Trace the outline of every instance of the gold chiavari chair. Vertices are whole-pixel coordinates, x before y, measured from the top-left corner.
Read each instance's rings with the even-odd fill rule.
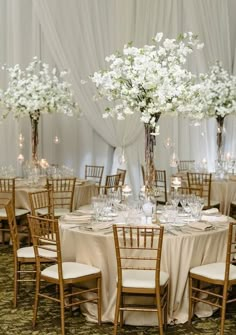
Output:
[[[36,257],[36,288],[34,309],[33,316],[33,327],[35,327],[36,323],[39,299],[44,298],[59,303],[60,307],[61,333],[65,335],[65,308],[76,306],[89,302],[97,304],[98,323],[101,324],[101,273],[100,269],[86,264],[74,262],[66,262],[62,261],[61,246],[59,229],[57,220],[53,220],[34,216],[28,216],[28,217],[34,249]],[[56,257],[54,259],[54,265],[45,266],[42,262],[40,255],[40,250],[48,251],[48,245],[56,247],[55,248]],[[53,294],[52,290],[49,292],[43,289],[45,284],[54,285],[56,286],[55,294]],[[41,320],[45,321],[45,314]]]
[[[28,237],[28,239],[30,239],[29,232],[27,224],[27,220],[26,215],[30,212],[28,209],[20,208],[16,208],[15,203],[15,178],[0,178],[0,199],[11,199],[15,216],[18,223],[21,221],[24,226],[25,229],[22,233]],[[3,208],[1,209],[0,210],[0,226],[1,224],[0,230],[2,234],[2,242],[5,243],[5,235],[10,233],[9,228],[9,226],[7,222],[7,214],[4,208]]]
[[[54,217],[57,218],[67,213],[72,212],[73,208],[74,195],[76,178],[70,177],[67,178],[47,178],[47,188],[51,193],[52,204],[54,212]]]
[[[168,294],[169,274],[160,270],[163,235],[164,228],[159,226],[123,226],[113,225],[113,230],[117,263],[117,293],[115,314],[114,323],[114,335],[117,334],[118,321],[120,318],[120,326],[122,327],[124,319],[124,312],[132,311],[149,312],[156,312],[159,326],[159,334],[163,335],[163,324],[167,326],[167,314]],[[146,298],[143,302],[133,301],[128,302],[124,299],[128,296],[142,296]],[[154,303],[151,305],[147,305],[147,301],[148,297],[154,297]],[[164,313],[164,321],[163,318],[163,311]]]
[[[202,265],[191,268],[189,274],[189,323],[191,323],[195,303],[200,302],[204,304],[207,304],[221,310],[221,314],[220,335],[224,334],[226,307],[228,303],[236,302],[236,298],[231,295],[230,291],[235,284],[236,286],[236,259],[235,255],[236,241],[236,222],[231,222],[229,225],[228,240],[226,253],[224,262],[219,262]]]
[[[157,189],[158,193],[157,202],[157,204],[166,204],[167,200],[168,200],[167,187],[166,171],[164,170],[155,170],[155,185]]]
[[[35,257],[34,250],[32,246],[24,247],[20,247],[19,235],[18,232],[12,200],[9,200],[5,207],[10,233],[12,245],[14,265],[14,284],[13,307],[16,308],[17,304],[17,297],[19,293],[19,288],[20,284],[27,282],[34,282],[36,273],[35,264]],[[41,262],[51,262],[51,257],[55,257],[55,252],[52,250],[48,251],[40,251]],[[44,258],[47,257],[47,259]]]
[[[179,173],[180,172],[189,171],[189,172],[193,170],[195,162],[195,160],[179,160],[178,163],[177,168]]]
[[[95,182],[97,187],[98,187],[98,192],[100,187],[101,186],[104,169],[104,166],[92,165],[85,165],[85,179],[87,180],[91,180]]]
[[[120,174],[120,185],[123,186],[125,184],[126,170],[118,168],[117,169],[116,174]]]
[[[202,190],[202,197],[205,198],[205,202],[204,209],[215,208],[220,208],[220,204],[219,201],[211,199],[211,190],[212,174],[210,173],[199,173],[187,172],[188,186],[190,189],[199,188],[199,186]]]

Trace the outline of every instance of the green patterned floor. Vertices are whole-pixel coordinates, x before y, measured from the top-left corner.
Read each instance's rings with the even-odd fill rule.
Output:
[[[32,316],[33,294],[34,286],[28,283],[22,286],[19,301],[19,305],[17,309],[12,308],[13,273],[11,252],[11,248],[6,246],[0,247],[0,335],[53,335],[60,334],[60,328],[59,307],[54,303],[44,301],[40,304],[38,316],[38,324],[34,331],[31,326],[32,320]],[[101,326],[91,323],[86,322],[85,318],[77,311],[73,316],[66,314],[66,335],[78,334],[87,335],[93,334],[102,335],[112,334],[113,328],[112,324],[104,324]],[[220,334],[218,333],[219,320],[218,315],[214,315],[213,317],[205,319],[195,319],[193,323],[195,329],[190,329],[187,324],[181,325],[168,326],[166,334],[187,335],[203,334],[214,335]],[[118,334],[139,335],[158,334],[156,327],[139,327],[125,326]],[[227,319],[225,325],[225,335],[232,335],[236,334],[236,307],[230,306],[227,315]]]

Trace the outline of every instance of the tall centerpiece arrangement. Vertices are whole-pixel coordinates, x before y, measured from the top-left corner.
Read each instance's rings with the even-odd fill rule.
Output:
[[[220,162],[222,159],[223,134],[224,122],[225,117],[230,114],[236,112],[236,77],[231,75],[223,68],[221,63],[218,60],[215,64],[210,67],[208,72],[204,74],[200,74],[200,84],[203,92],[202,97],[204,98],[203,107],[203,117],[215,117],[217,124],[217,158]]]
[[[74,102],[71,90],[71,84],[65,81],[64,79],[68,72],[64,71],[59,72],[54,68],[50,71],[49,65],[42,62],[36,57],[34,57],[32,62],[23,70],[21,69],[19,64],[17,64],[13,67],[5,67],[9,77],[8,86],[5,91],[1,90],[0,92],[1,114],[1,120],[5,119],[11,112],[16,120],[26,116],[30,118],[31,126],[32,162],[37,162],[38,158],[38,142],[39,144],[38,129],[40,116],[45,113],[51,113],[60,112],[70,116],[76,111],[77,107],[76,103]]]
[[[102,117],[106,118],[110,116],[115,117],[119,120],[124,120],[127,115],[138,113],[145,129],[145,152],[146,168],[145,175],[146,179],[145,184],[147,190],[151,190],[154,183],[155,174],[154,159],[154,152],[155,138],[159,133],[159,128],[158,121],[161,115],[176,115],[180,113],[185,116],[185,111],[184,106],[191,100],[191,95],[189,92],[194,77],[192,73],[186,69],[185,65],[188,55],[192,53],[194,48],[200,48],[204,45],[200,44],[196,36],[190,32],[182,34],[176,39],[168,39],[163,40],[163,33],[158,33],[154,39],[152,45],[146,45],[141,48],[135,47],[130,43],[124,46],[122,52],[118,52],[109,56],[105,59],[109,64],[108,69],[95,72],[91,78],[95,84],[97,89],[97,98],[105,98],[110,102],[115,102],[115,105],[106,107]]]

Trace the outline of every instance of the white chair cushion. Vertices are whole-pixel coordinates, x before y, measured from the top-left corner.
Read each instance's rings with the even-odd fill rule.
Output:
[[[217,280],[224,280],[225,272],[225,263],[210,263],[212,264],[208,264],[192,268],[190,271],[190,273],[203,276],[210,279]],[[230,265],[230,271],[229,280],[235,280],[236,278],[236,266],[232,265]]]
[[[65,214],[70,212],[71,211],[67,208],[54,208],[54,215],[55,217],[59,217],[65,215]]]
[[[21,209],[17,208],[16,207],[15,212],[16,217],[19,216],[25,215],[29,213],[30,213],[30,211],[26,209]]]
[[[231,204],[235,206],[236,206],[236,201],[232,201]]]
[[[7,218],[7,214],[6,213],[5,208],[1,208],[0,211],[0,217],[5,218]]]
[[[44,216],[48,214],[48,208],[42,208],[37,210],[36,209],[36,213],[41,216]]]
[[[25,215],[29,213],[30,213],[30,211],[26,209],[20,209],[16,208],[15,211],[16,218],[18,216],[20,216]],[[4,208],[1,208],[0,211],[0,217],[7,218],[7,216],[6,212]]]
[[[122,286],[126,287],[141,288],[155,288],[155,271],[153,270],[123,270],[122,275]],[[161,271],[160,274],[160,285],[162,286],[167,282],[169,278],[169,274]]]
[[[215,200],[210,199],[212,200],[210,200],[210,205],[211,207],[215,207],[219,206],[219,201]],[[205,199],[204,204],[206,206],[208,206],[208,201],[209,200]]]
[[[95,274],[100,272],[100,269],[97,268],[89,265],[73,262],[62,262],[63,279],[71,279],[85,276]],[[56,264],[51,266],[50,266],[43,270],[41,273],[43,275],[51,278],[58,279],[58,265]]]
[[[33,247],[32,246],[30,247],[24,247],[17,250],[17,257],[26,258],[35,258],[35,255]],[[55,247],[51,245],[44,246],[50,249],[52,249],[52,251],[43,249],[39,249],[39,255],[42,257],[48,257],[53,258],[57,257],[57,253],[54,251],[53,250],[55,250]]]

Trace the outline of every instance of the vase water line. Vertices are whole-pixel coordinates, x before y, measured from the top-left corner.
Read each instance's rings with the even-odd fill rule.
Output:
[[[35,113],[30,113],[31,129],[31,146],[32,154],[31,158],[33,162],[37,162],[38,160],[38,145],[39,141],[38,136],[38,129],[40,112],[38,111],[33,112]]]

